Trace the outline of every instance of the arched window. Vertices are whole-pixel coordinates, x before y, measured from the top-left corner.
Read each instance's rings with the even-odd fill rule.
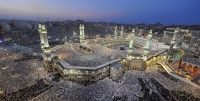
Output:
[[[192,71],[192,65],[190,65],[192,64],[188,65],[185,69],[189,71]]]
[[[198,66],[196,66],[193,68],[193,72],[198,72]]]
[[[186,63],[184,63],[179,67],[185,69],[186,67]]]

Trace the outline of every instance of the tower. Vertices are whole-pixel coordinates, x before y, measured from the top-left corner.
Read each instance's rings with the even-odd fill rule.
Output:
[[[167,37],[166,32],[165,30],[164,32],[164,36],[162,37]]]
[[[124,33],[123,26],[121,28],[120,36],[122,37]]]
[[[40,35],[40,39],[41,43],[40,44],[42,49],[44,45],[44,41],[42,33],[42,24],[40,22],[38,25],[38,31]]]
[[[173,39],[172,37],[171,44],[168,50],[168,54],[171,55],[173,54],[174,48],[177,48],[177,44],[175,44],[175,43],[177,36],[178,31],[178,27],[177,27],[174,32]]]
[[[44,45],[43,47],[46,48],[50,47],[49,46],[47,34],[47,29],[46,29],[44,24],[41,24],[41,32],[42,36],[41,39],[43,39]],[[42,43],[42,40],[41,41]]]
[[[144,48],[144,52],[143,59],[146,60],[147,60],[147,56],[149,52],[150,48],[150,44],[152,36],[152,30],[150,30],[147,38],[146,44]]]
[[[115,27],[114,36],[117,37],[117,24]]]
[[[79,28],[80,32],[80,42],[83,42],[84,38],[85,40],[84,28],[84,24],[81,25],[81,23]]]
[[[133,48],[134,39],[135,35],[135,29],[132,29],[132,33],[130,35],[130,41],[129,46],[128,53],[131,53]]]
[[[174,32],[174,33],[173,37],[171,41],[171,45],[174,44],[176,48],[177,45],[175,43],[177,37],[178,29],[180,28],[177,27]]]

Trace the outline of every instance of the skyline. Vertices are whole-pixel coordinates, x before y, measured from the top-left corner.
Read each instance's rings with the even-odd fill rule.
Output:
[[[102,0],[101,1],[87,0],[60,1],[54,0],[41,0],[43,1],[35,0],[13,0],[15,1],[9,0],[2,0],[0,7],[0,19],[9,19],[32,20],[37,20],[37,13],[42,21],[47,21],[48,16],[50,21],[59,19],[59,21],[68,20],[74,20],[81,19],[87,21],[101,21],[121,23],[131,24],[144,23],[149,24],[153,24],[159,22],[166,25],[175,24],[190,24],[188,25],[196,24],[200,24],[200,20],[197,18],[200,18],[200,6],[199,8],[200,1],[198,0],[189,1],[189,0],[164,1],[156,0],[146,1],[132,0],[128,0],[124,2],[120,0],[108,0],[110,1]]]

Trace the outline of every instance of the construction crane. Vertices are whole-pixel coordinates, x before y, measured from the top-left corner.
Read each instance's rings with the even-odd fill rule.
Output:
[[[38,19],[39,23],[41,23],[41,22],[37,14],[36,15]]]

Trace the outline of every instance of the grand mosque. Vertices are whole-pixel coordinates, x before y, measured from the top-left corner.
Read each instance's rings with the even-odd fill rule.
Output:
[[[50,47],[48,42],[47,31],[44,24],[40,23],[38,26],[38,31],[40,35],[40,39],[41,41],[40,45],[43,51],[41,54],[44,62],[45,67],[47,71],[55,73],[59,73],[64,79],[71,80],[83,81],[84,80],[95,81],[108,77],[114,80],[115,80],[123,76],[123,73],[128,70],[134,69],[141,70],[145,70],[148,65],[150,65],[154,59],[158,57],[164,61],[167,60],[166,55],[165,57],[166,50],[162,49],[150,49],[151,43],[152,34],[152,30],[150,30],[146,41],[141,41],[140,43],[140,39],[135,38],[135,29],[132,29],[132,32],[126,36],[123,32],[123,27],[122,25],[120,33],[117,32],[117,26],[115,27],[114,36],[108,39],[104,39],[86,40],[85,37],[84,28],[84,24],[80,24],[79,28],[80,32],[79,39],[80,37],[80,43],[66,43],[63,45],[56,46],[54,47]],[[79,59],[81,59],[82,53],[78,53],[77,51],[86,51],[86,53],[90,52],[90,54],[85,54],[83,55],[89,58],[94,58],[94,63],[98,62],[96,65],[84,66],[71,64],[64,60],[68,59],[69,61],[73,58],[69,58],[62,56],[63,53],[57,52],[55,51],[65,48],[69,48],[71,47],[77,54],[79,58],[76,58],[75,62],[80,62]],[[107,61],[103,62],[99,63],[100,62],[98,61],[103,61],[106,56],[100,56],[103,55],[97,52],[96,51],[96,50],[101,51],[101,50],[95,49],[94,45],[97,45],[103,50],[102,51],[107,49],[112,50],[119,52],[121,52],[120,55],[116,56],[112,54],[107,54],[107,55],[112,58],[106,59],[105,60]],[[121,49],[113,49],[118,46]],[[65,54],[70,54],[70,52],[65,52]],[[87,58],[83,61],[87,62]],[[100,58],[100,60],[96,59],[96,61],[95,58]],[[61,54],[62,55],[60,57],[59,54]],[[73,45],[74,49],[72,46]],[[91,64],[93,63],[88,63]]]

